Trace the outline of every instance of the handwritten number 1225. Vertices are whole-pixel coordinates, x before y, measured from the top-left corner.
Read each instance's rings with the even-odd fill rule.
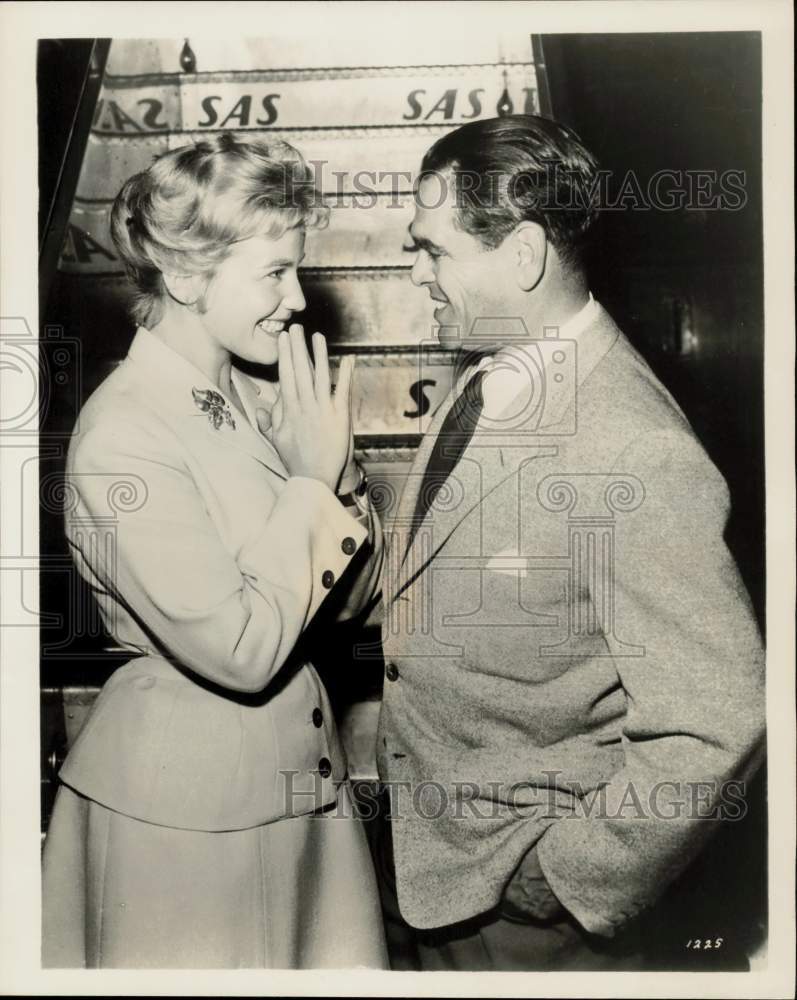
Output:
[[[691,939],[686,943],[686,948],[692,950],[715,950],[721,948],[723,944],[723,937],[718,937],[714,939]]]

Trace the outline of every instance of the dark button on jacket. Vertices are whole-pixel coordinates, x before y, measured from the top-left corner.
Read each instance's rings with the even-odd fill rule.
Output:
[[[330,761],[325,756],[319,760],[318,769],[322,778],[326,778],[330,776],[332,772],[332,767]]]
[[[323,714],[321,710],[317,707],[313,709],[312,716],[312,721],[315,727],[320,728],[323,723]]]
[[[386,676],[389,681],[396,681],[399,676],[399,672],[396,664],[392,662],[388,662],[386,666]]]
[[[322,575],[321,582],[324,588],[329,589],[332,587],[335,581],[334,573],[330,570],[326,570]]]
[[[347,555],[353,555],[357,547],[355,540],[351,537],[347,537],[342,540],[341,546],[343,553]]]

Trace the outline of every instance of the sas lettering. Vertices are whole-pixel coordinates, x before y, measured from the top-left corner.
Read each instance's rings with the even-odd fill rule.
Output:
[[[408,390],[411,397],[416,406],[416,411],[405,410],[403,414],[404,418],[415,419],[424,416],[429,410],[431,405],[431,401],[424,391],[426,387],[433,387],[437,385],[437,381],[430,379],[422,379],[412,383]]]
[[[210,95],[202,99],[201,107],[205,117],[196,124],[200,128],[225,127],[244,128],[249,127],[251,120],[253,99],[252,95],[244,94],[226,112],[222,118],[225,108],[219,104],[226,99],[219,95]],[[282,95],[276,93],[264,95],[260,102],[260,106],[255,113],[259,114],[261,107],[264,115],[254,119],[254,124],[263,128],[272,124],[278,119],[278,110],[275,103]]]
[[[458,118],[464,120],[479,118],[483,111],[483,104],[487,102],[480,95],[485,95],[485,87],[472,89],[460,96],[458,88],[446,89],[435,101],[424,88],[413,89],[407,96],[408,112],[401,115],[404,121],[449,121],[455,118],[459,109]],[[525,97],[524,113],[538,113],[536,90],[526,86],[523,90]],[[488,105],[487,112],[491,114],[495,113]],[[495,102],[499,102],[499,97],[496,93]]]
[[[142,119],[145,127],[152,130],[164,130],[169,128],[169,124],[158,117],[163,108],[162,102],[156,99],[147,98],[137,101],[138,106],[142,106],[146,109]]]
[[[135,108],[122,108],[116,100],[101,98],[96,105],[91,128],[103,132],[128,133],[132,132],[161,131],[172,128],[172,124],[162,118],[164,106],[162,101],[152,98],[142,98],[136,102]]]

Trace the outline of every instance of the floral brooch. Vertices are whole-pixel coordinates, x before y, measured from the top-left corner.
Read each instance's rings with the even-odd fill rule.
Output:
[[[229,407],[221,394],[213,390],[200,390],[194,387],[192,392],[195,405],[203,412],[207,414],[210,422],[214,429],[219,429],[224,422],[234,430],[236,425]]]

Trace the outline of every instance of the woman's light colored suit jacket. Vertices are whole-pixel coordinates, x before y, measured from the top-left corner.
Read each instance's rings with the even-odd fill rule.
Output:
[[[196,830],[239,830],[330,803],[347,766],[323,685],[301,651],[301,635],[335,587],[335,612],[340,618],[357,611],[371,594],[381,570],[381,529],[371,513],[357,520],[322,482],[289,475],[272,445],[256,428],[255,407],[273,404],[273,391],[235,371],[233,377],[247,415],[230,408],[231,423],[199,409],[192,390],[216,390],[201,372],[144,328],[138,330],[127,357],[83,408],[69,449],[67,535],[80,571],[97,597],[108,632],[135,657],[111,676],[61,770],[61,780],[79,792],[115,810],[157,824]]]

